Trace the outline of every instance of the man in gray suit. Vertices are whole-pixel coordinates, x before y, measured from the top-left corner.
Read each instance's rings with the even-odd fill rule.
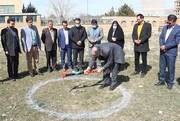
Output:
[[[103,89],[105,87],[110,85],[109,91],[110,90],[114,90],[116,88],[117,80],[117,76],[120,70],[120,65],[125,63],[125,57],[124,59],[125,54],[123,50],[119,45],[112,43],[102,43],[104,44],[100,44],[93,47],[91,52],[92,56],[92,60],[89,62],[89,66],[88,67],[84,72],[84,74],[88,74],[88,71],[90,71],[97,57],[99,60],[103,60],[105,61],[105,65],[99,69],[97,69],[97,72],[100,73],[103,71],[103,82],[104,82],[99,88],[99,89]],[[112,77],[110,80],[110,74],[112,70]]]
[[[90,62],[92,57],[91,50],[92,52],[92,47],[94,47],[96,45],[101,43],[101,41],[103,38],[104,37],[103,28],[99,27],[97,24],[97,20],[93,19],[91,22],[92,26],[88,28],[87,33],[88,40],[89,42],[89,60]],[[101,67],[101,62],[97,57],[96,64],[97,68],[101,68],[102,66]]]
[[[33,57],[34,61],[35,74],[41,75],[43,74],[39,72],[39,51],[37,51],[41,49],[41,44],[39,34],[36,26],[33,25],[33,19],[31,17],[27,17],[26,19],[27,25],[21,29],[21,37],[22,45],[23,49],[26,54],[28,67],[29,73],[31,77],[35,77],[34,76],[32,68],[32,59]]]

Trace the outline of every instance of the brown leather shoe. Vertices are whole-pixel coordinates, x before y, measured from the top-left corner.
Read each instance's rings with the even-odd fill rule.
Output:
[[[72,68],[69,68],[70,71],[72,71]]]

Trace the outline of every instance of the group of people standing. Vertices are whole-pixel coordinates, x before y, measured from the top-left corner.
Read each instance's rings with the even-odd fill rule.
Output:
[[[23,50],[26,54],[28,70],[31,77],[33,77],[37,74],[38,75],[43,75],[39,70],[39,50],[41,50],[41,40],[45,47],[46,56],[47,62],[47,72],[58,71],[57,66],[57,50],[59,50],[61,57],[61,64],[63,71],[66,71],[65,56],[67,52],[67,61],[68,69],[72,71],[72,69],[79,70],[83,70],[84,56],[85,40],[88,39],[89,55],[89,64],[88,68],[84,71],[85,75],[90,70],[97,68],[97,72],[103,72],[103,84],[99,88],[101,89],[109,85],[110,85],[110,90],[114,90],[116,86],[117,82],[117,76],[120,70],[120,66],[125,63],[125,54],[123,50],[125,42],[124,37],[124,33],[121,27],[117,21],[113,22],[111,27],[110,27],[107,39],[108,43],[101,44],[101,40],[102,40],[104,36],[103,29],[98,25],[97,20],[93,19],[91,22],[91,26],[87,30],[81,24],[81,19],[77,18],[74,20],[75,26],[68,28],[68,22],[65,20],[62,21],[62,27],[64,28],[58,30],[53,27],[53,21],[51,20],[48,21],[48,27],[42,30],[42,34],[40,38],[37,27],[33,25],[33,18],[27,17],[26,21],[27,25],[21,29],[21,41]],[[177,54],[177,48],[180,41],[180,27],[176,24],[177,18],[175,15],[169,15],[167,21],[167,26],[165,26],[162,33],[160,37],[160,77],[159,81],[156,86],[164,85],[165,77],[165,70],[167,66],[169,73],[168,89],[172,89],[174,77],[175,66],[175,62]],[[21,53],[18,31],[15,27],[15,19],[10,18],[7,20],[8,26],[1,31],[1,37],[2,45],[6,55],[7,59],[7,66],[9,78],[12,82],[19,78],[18,75],[19,53]],[[149,48],[149,38],[151,37],[151,33],[152,29],[151,24],[144,21],[144,16],[141,14],[137,14],[137,24],[135,24],[132,35],[132,37],[134,44],[135,66],[135,71],[130,75],[132,76],[136,75],[140,73],[139,62],[140,55],[142,56],[143,68],[141,75],[142,79],[147,73],[147,53],[150,49]],[[34,68],[35,72],[33,72],[32,64],[32,60],[34,60]],[[105,63],[103,66],[101,62],[103,59]],[[112,71],[112,78],[110,78],[110,74]],[[79,62],[77,61],[79,56]]]
[[[69,69],[78,68],[79,70],[83,70],[84,55],[85,41],[87,38],[89,41],[89,51],[91,51],[92,47],[96,45],[96,44],[100,44],[104,36],[103,29],[98,26],[97,20],[92,20],[92,26],[88,28],[87,33],[85,27],[81,26],[81,19],[77,17],[74,21],[76,25],[71,28],[72,29],[68,28],[68,22],[65,20],[62,21],[62,27],[64,28],[58,30],[53,27],[53,21],[51,20],[48,21],[48,27],[42,30],[42,34],[40,38],[37,27],[33,23],[33,19],[29,17],[26,20],[27,25],[22,28],[20,34],[21,32],[21,41],[23,50],[26,54],[28,71],[30,76],[33,77],[37,74],[39,75],[43,75],[39,70],[39,50],[41,50],[41,40],[44,45],[46,54],[47,64],[47,72],[58,71],[57,66],[57,54],[58,46],[60,51],[61,59],[61,65],[63,70],[66,71],[65,60],[65,55],[67,52],[67,64]],[[18,77],[19,52],[22,53],[20,47],[20,42],[19,38],[18,31],[15,27],[15,19],[10,17],[7,21],[8,27],[4,28],[1,32],[1,39],[3,48],[7,57],[7,62],[8,72],[10,80],[15,81]],[[97,65],[100,69],[102,63],[97,59]],[[32,61],[34,59],[34,68],[35,72],[33,72]],[[124,35],[123,31],[121,31],[123,35],[123,42],[124,40]],[[79,55],[79,64],[77,60]],[[90,61],[91,59],[91,54],[90,52]],[[115,24],[119,25],[116,21]],[[109,41],[113,41],[110,38]],[[72,54],[73,56],[73,62],[72,59]],[[122,30],[120,26],[118,27]],[[110,35],[111,37],[114,35]],[[114,30],[116,29],[111,29]],[[52,65],[51,63],[52,60]]]

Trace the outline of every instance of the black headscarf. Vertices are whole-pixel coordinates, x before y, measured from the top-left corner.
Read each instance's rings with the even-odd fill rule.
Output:
[[[115,43],[119,45],[123,48],[124,48],[124,44],[125,42],[124,37],[124,33],[121,27],[117,21],[115,21],[113,22],[108,34],[108,42],[110,42]],[[116,24],[117,26],[117,27],[114,34],[113,33],[113,24]],[[114,42],[112,39],[112,37],[115,37],[117,40]]]

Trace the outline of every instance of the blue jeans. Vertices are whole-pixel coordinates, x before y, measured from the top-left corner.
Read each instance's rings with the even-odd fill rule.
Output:
[[[67,51],[67,53],[68,67],[68,68],[72,68],[72,48],[70,48],[70,47],[66,45],[67,46],[63,49],[61,49],[61,64],[63,69],[65,69],[65,55]]]

